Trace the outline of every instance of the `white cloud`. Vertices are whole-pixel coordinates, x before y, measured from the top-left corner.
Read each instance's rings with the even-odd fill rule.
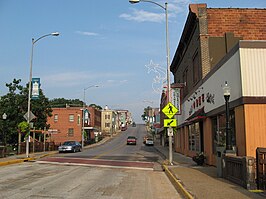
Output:
[[[121,80],[121,78],[132,76],[132,74],[128,73],[95,73],[88,71],[85,72],[83,71],[79,72],[67,72],[48,75],[41,77],[42,81],[48,87],[69,87],[73,86],[82,85],[87,82],[95,82],[96,84],[100,83],[97,81],[112,78],[114,79],[109,79],[106,84],[110,86],[111,85],[116,85],[127,82],[127,80]]]
[[[132,9],[132,12],[128,14],[129,13],[124,13],[119,16],[121,18],[128,20],[140,22],[161,22],[165,21],[165,12],[163,11],[158,13],[145,11],[144,10]],[[191,2],[191,0],[173,0],[168,2],[168,18],[175,18],[177,14],[182,12],[186,12],[188,8],[188,6]],[[160,3],[163,7],[165,6],[164,3]],[[159,11],[156,9],[155,9],[155,10]]]
[[[76,33],[81,35],[88,36],[97,36],[100,34],[92,32],[76,31]]]
[[[147,21],[152,22],[160,22],[164,21],[165,17],[164,13],[156,13],[148,12],[143,10],[139,10],[133,9],[133,12],[130,14],[125,14],[125,13],[120,15],[120,17],[126,19],[126,20],[130,20],[139,22],[143,22]]]

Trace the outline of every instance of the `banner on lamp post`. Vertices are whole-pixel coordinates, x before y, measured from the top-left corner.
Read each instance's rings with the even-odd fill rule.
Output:
[[[39,99],[40,85],[40,78],[32,78],[32,99]]]

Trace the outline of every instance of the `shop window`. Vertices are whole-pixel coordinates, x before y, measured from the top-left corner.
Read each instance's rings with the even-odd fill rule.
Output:
[[[54,117],[54,122],[57,122],[58,120],[58,114],[55,114]]]
[[[69,122],[74,122],[74,116],[75,115],[71,114],[69,116]]]
[[[199,152],[200,150],[200,130],[199,123],[195,123],[190,125],[189,126],[189,150],[191,151],[195,151]]]
[[[68,137],[73,137],[74,135],[74,129],[73,128],[69,128],[68,131]]]
[[[213,141],[213,151],[215,155],[216,153],[216,147],[226,147],[226,118],[225,114],[220,114],[222,115],[217,115],[217,116],[212,118],[212,123]],[[235,130],[235,116],[234,111],[230,111],[229,121],[230,123],[230,130],[232,134],[232,144],[234,147],[236,143]]]
[[[108,128],[110,127],[110,123],[105,123],[105,127]]]

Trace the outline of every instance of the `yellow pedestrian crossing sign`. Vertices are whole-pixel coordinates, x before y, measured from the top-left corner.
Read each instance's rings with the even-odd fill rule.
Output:
[[[172,118],[178,111],[178,110],[170,101],[162,110],[162,111],[168,118]]]
[[[176,127],[177,125],[177,120],[175,119],[164,119],[164,127]]]

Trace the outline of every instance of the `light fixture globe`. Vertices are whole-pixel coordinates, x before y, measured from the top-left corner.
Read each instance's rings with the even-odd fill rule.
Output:
[[[225,86],[223,88],[223,92],[224,96],[230,96],[230,93],[231,89],[228,85],[226,81],[225,83]]]
[[[132,4],[139,3],[141,1],[139,0],[130,0],[128,1]]]
[[[61,34],[58,32],[54,32],[50,34],[53,36],[59,36]]]

